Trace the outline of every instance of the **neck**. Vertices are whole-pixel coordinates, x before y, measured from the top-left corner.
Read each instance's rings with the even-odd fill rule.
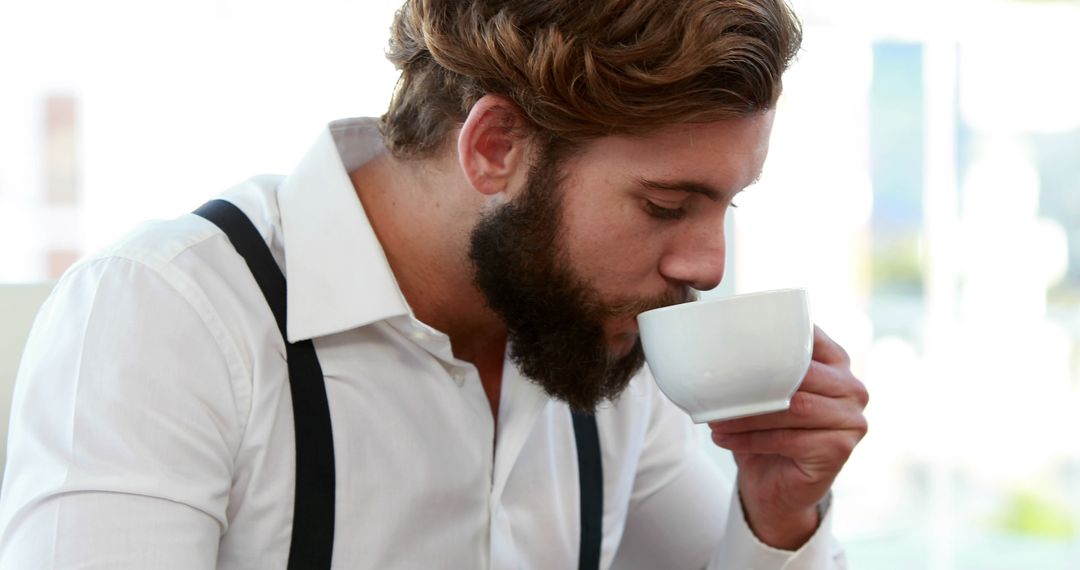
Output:
[[[506,336],[505,325],[487,306],[482,295],[473,282],[473,270],[468,255],[469,232],[482,206],[482,198],[461,179],[456,161],[452,157],[414,162],[399,161],[387,152],[349,174],[354,186],[406,300],[419,320],[449,335],[456,358],[478,364],[502,358]]]

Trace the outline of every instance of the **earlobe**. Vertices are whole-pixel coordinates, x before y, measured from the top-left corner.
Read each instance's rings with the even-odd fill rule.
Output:
[[[463,172],[472,186],[482,194],[491,195],[506,192],[521,168],[527,168],[525,156],[526,138],[523,133],[524,119],[517,107],[504,98],[487,94],[474,104],[458,135],[458,159]]]

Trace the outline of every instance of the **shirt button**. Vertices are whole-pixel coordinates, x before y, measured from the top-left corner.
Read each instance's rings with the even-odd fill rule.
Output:
[[[411,335],[412,338],[417,341],[425,341],[429,339],[429,335],[425,332],[421,330],[417,329],[412,332]]]
[[[454,368],[451,372],[452,378],[459,384],[464,382],[466,378],[466,372],[459,368]]]

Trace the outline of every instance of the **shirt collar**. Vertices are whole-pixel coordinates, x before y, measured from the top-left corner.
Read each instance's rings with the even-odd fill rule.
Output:
[[[397,283],[381,246],[350,180],[349,173],[384,151],[381,135],[374,119],[346,119],[330,123],[292,173],[282,181],[277,193],[282,226],[287,284],[287,339],[292,342],[340,332],[399,315],[411,315],[411,311]]]

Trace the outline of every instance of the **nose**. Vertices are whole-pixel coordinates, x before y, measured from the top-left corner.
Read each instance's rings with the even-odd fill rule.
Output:
[[[674,244],[670,251],[661,258],[659,271],[665,279],[703,291],[711,290],[720,284],[724,274],[726,246],[723,229],[719,228],[683,238],[680,243]]]

